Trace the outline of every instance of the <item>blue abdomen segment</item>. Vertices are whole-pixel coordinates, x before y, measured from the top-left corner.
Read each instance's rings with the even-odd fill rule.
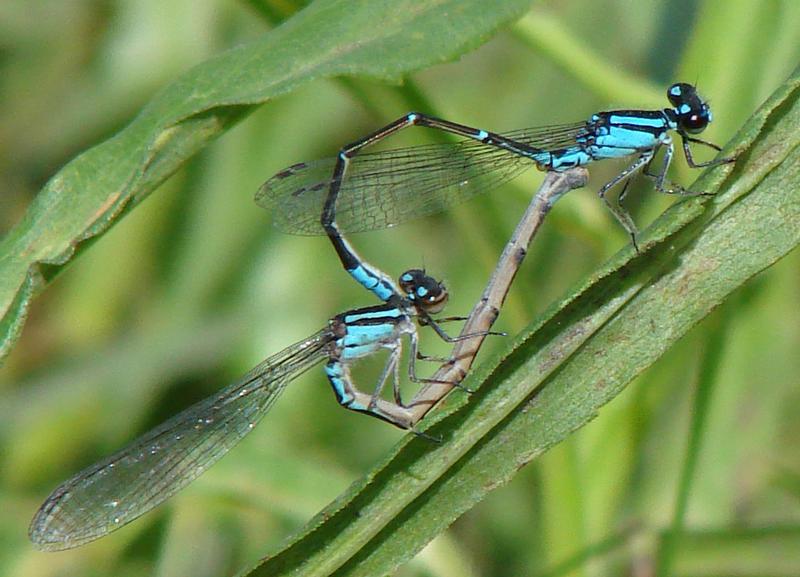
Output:
[[[387,302],[395,293],[392,287],[388,285],[375,273],[366,269],[361,263],[354,268],[348,269],[348,273],[360,284],[375,294],[380,299]]]
[[[327,378],[331,384],[338,402],[346,408],[358,411],[366,411],[367,407],[355,402],[355,397],[351,389],[351,385],[349,379],[349,375],[346,374],[346,369],[342,363],[338,361],[330,361],[324,368]]]

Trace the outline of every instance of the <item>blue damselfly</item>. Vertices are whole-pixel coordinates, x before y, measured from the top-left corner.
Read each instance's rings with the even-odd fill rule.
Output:
[[[410,344],[408,375],[413,382],[432,382],[417,377],[414,367],[417,359],[443,360],[419,354],[416,324],[431,326],[443,340],[453,342],[487,334],[449,337],[431,316],[442,310],[448,298],[446,288],[417,268],[401,274],[399,287],[390,282],[393,292],[379,305],[351,310],[333,317],[323,329],[266,359],[238,381],[212,396],[198,402],[140,437],[118,452],[81,471],[54,490],[37,512],[30,526],[29,535],[35,546],[45,550],[62,550],[82,545],[121,527],[155,507],[186,486],[223,456],[257,425],[289,382],[316,364],[325,362],[324,370],[339,403],[348,409],[374,416],[406,430],[413,430],[415,419],[400,397],[399,370],[403,337],[408,337]],[[353,363],[381,350],[389,350],[389,357],[373,393],[364,393],[355,386],[349,371]],[[388,401],[380,396],[388,379],[393,380],[394,400]]]
[[[698,193],[667,183],[666,174],[675,151],[670,132],[679,134],[687,163],[694,168],[707,167],[734,161],[730,158],[720,158],[706,162],[695,162],[689,144],[696,143],[721,151],[719,146],[692,136],[703,131],[712,120],[711,109],[691,84],[675,83],[666,92],[672,107],[659,110],[618,110],[595,113],[588,120],[575,123],[517,130],[502,134],[474,128],[419,113],[410,113],[363,138],[342,148],[337,157],[296,164],[281,171],[264,183],[256,196],[256,203],[273,211],[276,226],[286,232],[298,234],[327,234],[334,243],[346,269],[363,285],[365,280],[351,251],[343,250],[340,234],[384,228],[421,216],[433,214],[510,180],[531,166],[548,171],[561,171],[600,160],[636,156],[635,161],[599,189],[599,195],[636,244],[637,229],[628,212],[618,203],[611,203],[606,193],[618,184],[625,184],[618,200],[624,198],[631,176],[640,172],[652,178],[658,191],[670,194],[693,195]],[[361,153],[365,149],[410,126],[423,126],[465,137],[462,141]],[[656,153],[663,147],[665,151],[659,171],[650,172]]]

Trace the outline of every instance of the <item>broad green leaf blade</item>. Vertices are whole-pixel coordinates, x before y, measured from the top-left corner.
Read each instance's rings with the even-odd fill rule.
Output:
[[[47,183],[21,221],[0,243],[0,359],[7,355],[20,333],[31,300],[88,239],[98,236],[180,167],[183,162],[258,105],[316,79],[343,74],[357,74],[397,82],[407,73],[457,57],[487,39],[496,28],[522,15],[531,3],[526,0],[512,0],[487,6],[482,0],[377,0],[363,3],[346,0],[320,0],[307,7],[281,26],[246,45],[228,51],[192,69],[157,94],[132,123],[115,136],[74,159]],[[252,191],[241,191],[241,202],[251,202]]]
[[[591,420],[599,410],[735,290],[800,244],[800,70],[795,73],[741,130],[734,147],[739,157],[734,169],[717,169],[694,185],[698,189],[719,192],[713,199],[692,198],[673,207],[645,235],[640,256],[626,249],[582,287],[552,309],[541,323],[520,335],[508,351],[494,362],[484,364],[463,384],[479,391],[426,431],[445,440],[440,444],[409,436],[383,466],[376,468],[307,525],[306,534],[248,574],[252,575],[380,575],[392,572],[494,488],[508,482],[517,470]]]

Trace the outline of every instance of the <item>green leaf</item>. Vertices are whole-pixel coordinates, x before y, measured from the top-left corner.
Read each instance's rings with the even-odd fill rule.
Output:
[[[754,576],[769,575],[796,576],[800,575],[800,550],[797,546],[800,535],[800,527],[792,524],[772,525],[756,528],[724,528],[716,530],[694,530],[680,536],[676,549],[679,553],[675,569],[670,575],[699,577],[725,575]]]
[[[408,436],[393,455],[312,520],[297,541],[252,571],[250,575],[385,575],[417,553],[426,544],[493,489],[509,481],[520,468],[596,416],[599,410],[735,290],[800,244],[800,70],[795,73],[740,131],[730,150],[738,156],[734,168],[718,168],[706,174],[691,188],[719,192],[712,198],[690,198],[667,211],[644,235],[641,255],[626,248],[585,284],[551,309],[540,322],[522,333],[505,353],[479,367],[463,384],[478,391],[449,413],[433,419],[427,433],[444,438],[441,444]]]
[[[250,43],[234,48],[197,66],[160,91],[123,131],[72,160],[47,183],[18,225],[0,243],[0,360],[7,355],[19,335],[32,299],[69,260],[84,243],[102,233],[179,168],[191,156],[262,103],[313,80],[344,74],[356,74],[398,83],[405,74],[456,57],[486,41],[497,28],[523,14],[531,4],[526,0],[515,0],[493,4],[490,10],[482,0],[375,0],[355,2],[348,0],[319,0],[277,28]]]

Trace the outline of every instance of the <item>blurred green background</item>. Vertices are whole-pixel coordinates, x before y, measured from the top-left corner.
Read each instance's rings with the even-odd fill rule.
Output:
[[[414,108],[493,131],[576,120],[607,107],[662,107],[666,87],[675,80],[695,82],[712,104],[716,120],[704,137],[722,145],[799,62],[800,6],[796,2],[573,0],[536,2],[530,15],[458,61],[423,70],[399,87],[358,79],[317,81],[264,106],[205,150],[80,256],[35,302],[21,339],[0,373],[0,573],[11,575],[230,575],[276,547],[379,459],[403,433],[383,424],[339,409],[320,371],[312,371],[287,390],[266,421],[225,459],[165,506],[112,536],[72,552],[39,554],[27,543],[27,523],[54,485],[196,400],[213,393],[268,355],[320,328],[332,314],[373,301],[343,273],[326,239],[278,235],[251,199],[261,182],[288,164],[335,153],[338,147]],[[400,575],[800,575],[800,387],[799,266],[796,252],[743,288],[604,410],[595,421],[522,471],[511,484],[493,493],[400,571]],[[7,0],[0,5],[0,226],[8,232],[45,181],[73,156],[123,127],[158,89],[195,63],[265,32],[297,8],[290,2],[153,1],[127,2]],[[351,238],[365,257],[393,274],[421,264],[452,288],[450,315],[468,312],[541,175],[532,171],[513,184],[434,218]],[[497,326],[513,334],[628,241],[592,193],[621,166],[593,166],[591,186],[560,201],[531,250]],[[643,226],[673,201],[653,194],[647,184],[634,191],[628,205]],[[679,155],[674,178],[687,185],[693,176]],[[375,362],[356,373],[363,384],[375,377]],[[431,136],[420,129],[397,142],[423,142]],[[444,351],[427,338],[425,351]]]

